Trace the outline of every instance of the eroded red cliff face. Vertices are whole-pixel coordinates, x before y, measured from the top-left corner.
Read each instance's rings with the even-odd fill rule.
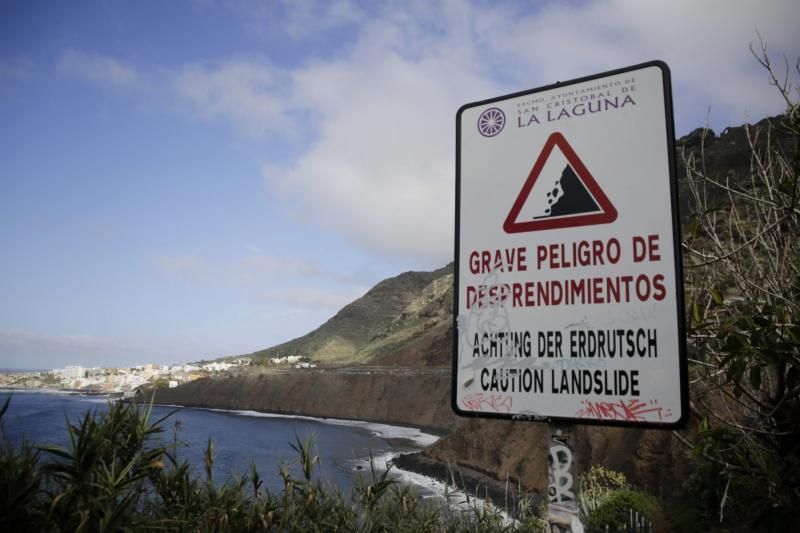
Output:
[[[155,400],[160,403],[191,406],[249,410],[334,418],[363,419],[401,425],[409,425],[435,429],[442,432],[454,427],[456,419],[449,406],[450,378],[446,373],[425,374],[399,369],[379,371],[363,370],[344,372],[310,370],[299,372],[236,377],[208,378],[197,380],[173,389],[160,389]]]

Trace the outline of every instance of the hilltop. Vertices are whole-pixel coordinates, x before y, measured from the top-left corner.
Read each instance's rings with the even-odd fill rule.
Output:
[[[429,272],[407,272],[380,282],[360,298],[347,305],[320,327],[305,335],[273,347],[249,354],[255,363],[263,363],[268,359],[294,355],[304,357],[319,363],[348,364],[373,363],[382,358],[388,358],[420,340],[445,333],[451,322],[453,270],[451,265]]]

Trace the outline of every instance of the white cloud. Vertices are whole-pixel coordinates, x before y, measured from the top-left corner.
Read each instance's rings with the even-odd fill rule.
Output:
[[[416,21],[400,11],[387,13],[385,19],[367,22],[358,43],[346,56],[335,61],[316,63],[293,73],[293,99],[306,105],[319,120],[319,140],[300,159],[286,168],[264,167],[269,186],[298,201],[286,203],[299,206],[304,218],[344,232],[362,244],[381,253],[411,256],[431,266],[449,262],[452,250],[454,117],[460,103],[492,94],[499,87],[488,78],[481,65],[472,60],[473,46],[464,36],[459,20],[442,37],[422,32]]]
[[[629,0],[590,0],[585,2],[511,3],[491,4],[459,2],[356,5],[352,2],[288,2],[278,5],[248,5],[258,23],[293,40],[317,41],[345,28],[350,38],[336,42],[322,55],[292,57],[297,67],[280,67],[268,61],[236,58],[210,65],[188,64],[170,75],[173,93],[199,117],[227,122],[250,136],[278,136],[294,143],[300,155],[279,166],[270,161],[263,167],[270,191],[281,195],[296,217],[340,232],[380,255],[404,257],[431,268],[451,260],[454,199],[454,119],[457,108],[466,102],[561,81],[652,59],[665,59],[672,69],[677,134],[702,126],[709,105],[711,125],[717,129],[782,111],[782,102],[746,48],[760,30],[779,60],[782,53],[797,56],[796,26],[800,19],[795,0],[776,0],[767,4],[727,0],[652,2]],[[61,66],[88,79],[135,80],[135,71],[110,58],[68,50]]]
[[[286,19],[281,21],[283,29],[291,38],[298,39],[319,34],[338,27],[358,22],[364,15],[360,7],[352,2],[344,0],[321,1],[313,0],[285,0],[281,3],[286,11]]]
[[[781,112],[780,97],[767,86],[765,75],[749,53],[748,44],[757,39],[756,30],[771,44],[771,49],[779,56],[783,53],[795,56],[799,53],[795,30],[800,20],[800,13],[794,0],[777,0],[767,4],[743,1],[733,3],[729,0],[650,2],[631,0],[613,0],[571,4],[552,3],[537,13],[529,14],[487,9],[481,11],[477,23],[493,55],[505,57],[519,72],[534,71],[540,84],[550,83],[653,59],[664,59],[671,67],[676,98],[676,117],[679,134],[699,126],[708,106],[712,107],[712,120],[719,126],[741,124],[748,114],[759,117]]]
[[[134,86],[140,82],[140,76],[134,68],[114,58],[95,53],[72,49],[68,49],[62,55],[57,65],[58,72],[64,75],[90,82],[115,86]]]
[[[222,5],[238,14],[248,35],[259,38],[269,38],[275,35],[279,35],[294,45],[302,40],[312,40],[316,42],[328,42],[328,32],[339,30],[359,22],[365,16],[364,9],[355,2],[348,0],[272,0],[268,2],[259,1],[251,2],[227,2]]]
[[[412,256],[430,265],[450,260],[452,246],[454,161],[454,113],[465,102],[660,58],[670,62],[677,97],[675,110],[679,134],[701,125],[708,105],[712,105],[712,124],[729,125],[743,123],[747,113],[756,118],[781,111],[780,99],[766,84],[747,48],[758,27],[768,39],[773,36],[776,51],[796,48],[795,29],[799,17],[794,2],[784,1],[765,6],[744,2],[732,7],[728,1],[697,2],[685,0],[664,3],[617,0],[609,2],[550,3],[525,13],[507,5],[476,8],[465,3],[415,4],[395,10],[388,8],[378,16],[361,22],[357,43],[337,59],[317,62],[292,72],[292,105],[305,105],[319,120],[319,140],[287,168],[265,167],[265,175],[272,188],[288,195],[307,218],[337,229],[370,248],[385,253]]]
[[[291,136],[295,130],[295,126],[288,113],[285,96],[282,89],[285,85],[285,75],[280,69],[261,63],[245,60],[234,60],[217,67],[187,66],[175,75],[173,81],[174,88],[179,98],[191,105],[195,113],[204,118],[221,118],[233,124],[249,135],[259,136],[269,133]]]

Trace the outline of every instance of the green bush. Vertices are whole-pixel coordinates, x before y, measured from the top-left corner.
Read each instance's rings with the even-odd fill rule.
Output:
[[[645,517],[646,521],[659,523],[663,521],[662,512],[660,506],[652,496],[646,493],[632,489],[624,474],[594,464],[589,470],[580,476],[579,508],[581,519],[589,533],[594,532],[616,531],[626,524],[632,511],[636,512]]]
[[[28,528],[37,529],[43,528],[46,516],[42,509],[41,500],[42,480],[39,470],[39,452],[25,442],[17,451],[5,438],[0,449],[0,531],[22,531]],[[9,405],[10,396],[0,408],[0,430],[2,430],[2,419]]]
[[[597,507],[589,517],[586,523],[586,529],[588,533],[600,532],[611,531],[618,531],[628,522],[631,511],[637,512],[652,521],[659,510],[658,502],[650,495],[642,492],[625,489],[619,489],[611,492]]]

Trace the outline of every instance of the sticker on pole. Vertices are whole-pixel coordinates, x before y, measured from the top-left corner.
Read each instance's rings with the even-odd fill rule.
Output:
[[[466,105],[457,114],[457,139],[454,320],[452,406],[459,415],[637,426],[673,429],[684,424],[688,415],[688,387],[685,346],[683,290],[674,159],[674,137],[669,70],[663,62],[649,63]]]

